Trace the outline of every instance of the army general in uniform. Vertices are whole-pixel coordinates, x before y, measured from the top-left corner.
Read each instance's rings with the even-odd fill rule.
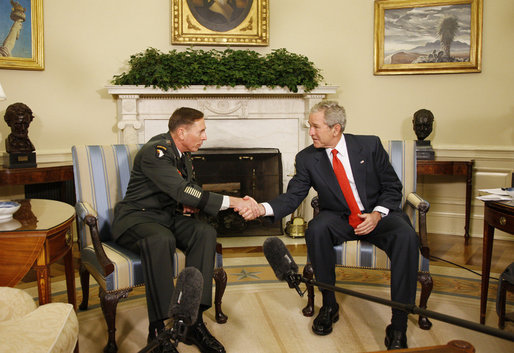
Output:
[[[199,313],[197,322],[190,327],[185,338],[185,343],[197,345],[201,352],[225,352],[223,345],[210,334],[202,320],[202,313],[212,305],[212,282],[217,234],[213,227],[189,215],[200,210],[209,215],[216,215],[218,211],[232,207],[236,209],[251,208],[257,210],[256,201],[250,198],[241,199],[202,190],[194,181],[192,164],[189,152],[198,150],[206,138],[206,130],[203,112],[190,108],[178,108],[169,119],[169,131],[151,138],[136,155],[125,198],[116,205],[114,213],[113,232],[116,242],[122,246],[141,255],[146,291],[148,315],[150,323],[148,341],[154,339],[164,328],[164,320],[168,318],[168,311],[173,291],[173,257],[177,247],[186,254],[186,266],[196,267],[202,274],[204,282]],[[161,350],[168,352],[176,352],[174,345]]]

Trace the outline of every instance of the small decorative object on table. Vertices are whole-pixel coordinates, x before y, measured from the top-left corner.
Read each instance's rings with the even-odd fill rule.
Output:
[[[7,107],[4,117],[4,119],[9,127],[11,128],[11,132],[8,136],[5,142],[6,150],[7,154],[4,155],[4,166],[10,168],[23,168],[36,167],[36,157],[35,148],[28,136],[28,128],[34,117],[30,108],[26,105],[22,103],[14,103]]]
[[[434,118],[432,112],[426,109],[420,109],[414,113],[413,122],[413,127],[415,132],[418,139],[416,142],[416,156],[418,160],[435,160],[435,154],[433,150],[431,145],[430,140],[425,141],[432,131],[432,129]]]
[[[0,201],[0,222],[6,222],[12,220],[13,216],[14,213],[19,209],[21,205],[17,202],[13,201]]]

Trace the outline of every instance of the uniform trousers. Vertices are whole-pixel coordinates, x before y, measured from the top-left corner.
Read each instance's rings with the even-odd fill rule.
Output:
[[[355,235],[354,230],[348,223],[348,219],[337,212],[326,210],[322,210],[315,218],[310,221],[306,233],[306,240],[308,255],[313,267],[315,277],[318,281],[331,285],[335,285],[335,275],[336,255],[333,247],[346,241],[359,240],[365,240],[385,251],[391,261],[391,299],[405,304],[415,304],[419,253],[419,241],[407,215],[399,211],[393,211],[379,221],[375,229],[370,233],[364,236]],[[406,326],[406,317],[400,309],[393,309],[393,320],[396,313],[400,314],[405,320]]]
[[[217,234],[215,229],[211,226],[190,216],[177,215],[173,219],[171,225],[167,227],[157,223],[144,223],[135,225],[122,234],[116,241],[122,246],[140,255],[144,274],[145,287],[149,320],[151,322],[168,318],[169,308],[174,286],[173,277],[174,255],[177,248],[183,251],[186,257],[186,267],[191,266],[197,268],[203,275],[203,285],[201,303],[202,307],[209,308],[212,304],[212,281],[214,266]]]

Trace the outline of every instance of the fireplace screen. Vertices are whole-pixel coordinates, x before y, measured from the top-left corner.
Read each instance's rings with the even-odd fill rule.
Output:
[[[213,148],[199,150],[192,154],[193,163],[196,180],[203,189],[231,196],[241,197],[248,195],[252,197],[258,202],[268,201],[279,195],[282,191],[282,170],[281,155],[278,149],[269,148],[239,149],[229,148],[225,149]],[[258,219],[247,222],[237,213],[230,209],[218,213],[217,217],[208,217],[204,215],[207,221],[216,228],[220,236],[282,235],[281,222],[272,223],[267,219]]]

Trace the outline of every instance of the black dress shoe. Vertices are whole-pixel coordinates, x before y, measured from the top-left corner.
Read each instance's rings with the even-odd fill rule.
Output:
[[[188,345],[196,345],[202,353],[225,353],[225,350],[222,344],[214,337],[210,333],[204,323],[205,322],[200,322],[188,327],[187,333],[185,338],[184,343]]]
[[[402,331],[396,330],[393,329],[391,325],[386,326],[386,331],[385,344],[388,350],[394,350],[399,349],[408,348],[407,343],[406,333]]]
[[[339,317],[338,311],[340,306],[337,304],[334,306],[322,306],[318,315],[314,320],[312,327],[313,332],[318,335],[329,335],[332,331],[332,324],[338,321]]]

